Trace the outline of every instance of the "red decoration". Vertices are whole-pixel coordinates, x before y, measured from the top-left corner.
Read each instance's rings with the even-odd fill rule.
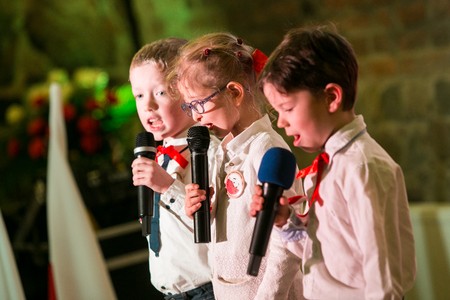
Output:
[[[253,62],[253,67],[256,73],[259,75],[263,69],[268,59],[268,57],[261,51],[259,49],[255,49],[253,53],[252,52]]]
[[[19,140],[16,138],[11,138],[8,142],[7,149],[7,153],[9,158],[12,158],[17,157],[20,151],[21,146]]]
[[[77,112],[75,106],[72,104],[68,103],[64,105],[63,109],[64,119],[67,121],[71,121],[75,119],[76,115]]]
[[[96,100],[93,98],[88,98],[85,103],[84,106],[87,111],[90,112],[100,107]]]
[[[37,159],[45,157],[46,153],[46,146],[43,138],[39,137],[34,137],[30,142],[28,146],[28,153],[31,158],[36,160]]]
[[[86,134],[81,136],[80,141],[80,146],[83,151],[87,154],[94,154],[100,150],[102,145],[102,140],[100,136],[96,134]]]
[[[100,122],[97,120],[88,115],[85,115],[80,117],[77,123],[77,127],[81,134],[93,133],[97,132],[100,126]]]
[[[157,152],[156,157],[157,157],[162,154],[166,154],[172,159],[176,161],[182,168],[186,168],[187,164],[188,166],[188,161],[182,156],[180,152],[178,152],[172,145],[167,147],[159,146],[157,148]]]
[[[47,131],[47,127],[48,127],[47,121],[40,117],[30,121],[27,128],[27,131],[30,136],[40,136],[44,135]]]

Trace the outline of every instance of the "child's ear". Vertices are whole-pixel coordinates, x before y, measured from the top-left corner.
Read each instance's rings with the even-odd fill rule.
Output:
[[[236,107],[240,106],[244,98],[245,92],[245,90],[243,86],[239,83],[234,81],[230,81],[227,85],[227,88],[231,93],[233,97],[234,103],[236,106]]]
[[[330,83],[326,85],[325,90],[325,95],[327,102],[328,107],[328,111],[331,113],[338,111],[342,104],[343,100],[343,91],[340,85],[334,83]]]

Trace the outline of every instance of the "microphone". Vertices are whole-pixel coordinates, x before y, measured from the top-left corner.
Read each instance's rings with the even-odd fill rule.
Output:
[[[153,215],[153,200],[154,194],[153,190],[144,185],[141,185],[137,187],[138,189],[138,210],[139,220],[142,226],[142,236],[147,236],[150,234],[151,224],[151,219]],[[146,132],[140,132],[136,137],[136,146],[134,152],[135,157],[146,157],[153,160],[155,159],[156,150],[155,145],[155,141],[152,133]]]
[[[210,195],[209,186],[208,163],[207,153],[210,142],[210,136],[207,127],[203,126],[194,126],[189,129],[187,135],[187,141],[189,149],[191,153],[191,169],[192,183],[198,184],[200,188],[206,191],[206,200],[202,202],[200,209],[194,213],[194,239],[195,243],[208,243],[211,241],[210,224]]]
[[[275,217],[279,207],[279,199],[282,195],[284,190],[289,189],[292,185],[295,177],[296,165],[296,161],[294,155],[287,149],[276,147],[272,147],[264,155],[258,173],[258,180],[262,183],[264,203],[263,208],[257,215],[249,251],[250,257],[247,272],[248,275],[257,276],[258,274],[262,258],[266,252],[273,226]]]

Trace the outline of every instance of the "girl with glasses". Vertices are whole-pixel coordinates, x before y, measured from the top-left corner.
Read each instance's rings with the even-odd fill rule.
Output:
[[[295,279],[299,279],[300,260],[283,247],[277,234],[273,234],[268,251],[273,253],[270,259],[263,258],[258,276],[249,276],[246,272],[249,259],[249,251],[255,220],[250,216],[249,208],[257,181],[257,175],[263,155],[271,147],[289,148],[285,141],[272,127],[269,117],[262,112],[262,94],[256,87],[257,76],[265,62],[266,58],[262,52],[246,44],[240,39],[229,33],[212,33],[200,37],[187,43],[181,50],[170,78],[172,87],[181,94],[183,100],[182,109],[197,122],[205,126],[222,141],[214,157],[215,164],[212,168],[211,230],[212,236],[211,255],[213,274],[213,287],[216,299],[299,299],[301,295],[301,285],[292,285]],[[192,216],[206,198],[205,193],[197,184],[188,184],[186,188],[185,209],[188,216]],[[286,194],[293,195],[302,191],[298,181]]]

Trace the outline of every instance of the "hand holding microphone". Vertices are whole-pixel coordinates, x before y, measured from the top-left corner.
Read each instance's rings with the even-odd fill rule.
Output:
[[[206,194],[206,200],[202,202],[200,209],[194,213],[194,239],[195,243],[207,243],[211,241],[210,224],[210,197],[209,184],[208,161],[207,154],[210,142],[210,136],[207,127],[203,126],[193,126],[188,130],[187,137],[188,146],[191,153],[191,169],[192,183],[198,184],[200,189],[205,190]]]
[[[138,185],[138,213],[139,219],[142,225],[142,236],[148,236],[150,233],[151,225],[151,221],[153,214],[153,200],[154,194],[153,190],[144,185]],[[156,154],[155,141],[152,133],[146,132],[140,132],[136,137],[136,146],[134,152],[135,157],[146,157],[150,159],[154,160]]]
[[[248,275],[257,276],[259,271],[260,263],[266,252],[275,218],[278,211],[279,203],[279,199],[282,195],[284,190],[289,189],[292,185],[295,177],[296,165],[295,156],[288,150],[283,148],[275,147],[268,150],[263,157],[258,174],[258,178],[262,185],[264,202],[263,207],[257,214],[254,230],[249,251],[250,257],[247,272]]]

